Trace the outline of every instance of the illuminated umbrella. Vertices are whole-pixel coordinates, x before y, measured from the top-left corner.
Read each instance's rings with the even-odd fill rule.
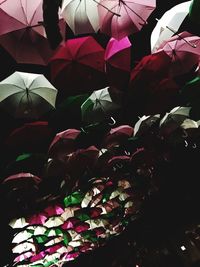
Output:
[[[104,69],[104,49],[97,43],[93,37],[89,36],[86,37],[76,38],[67,41],[64,46],[60,47],[56,54],[50,59],[51,79],[52,81],[59,90],[60,96],[62,95],[67,96],[80,94],[90,92],[104,87],[107,83],[105,74]]]
[[[122,1],[116,0],[101,0],[98,6],[100,26],[100,30],[104,33],[117,39],[120,39],[131,34],[141,30],[142,27],[147,23],[147,19],[156,7],[156,0],[126,0]]]
[[[45,31],[42,23],[43,19],[42,10],[42,0],[37,0],[33,2],[27,0],[23,1],[16,1],[8,0],[1,3],[0,8],[0,43],[11,55],[18,63],[20,63],[46,65],[49,59],[53,53],[49,46],[48,41],[45,35]]]
[[[125,37],[120,40],[119,40],[112,38],[109,41],[106,47],[105,52],[106,73],[107,73],[110,83],[118,88],[122,88],[126,86],[130,77],[131,61],[131,43],[128,38],[129,37]]]
[[[116,110],[120,109],[120,103],[118,98],[118,103],[114,101],[115,96],[113,97],[114,94],[116,94],[115,89],[114,91],[110,88],[108,87],[103,89],[99,90],[93,92],[87,100],[81,105],[82,117],[84,122],[91,123],[101,121],[111,116]]]
[[[166,41],[161,44],[158,51],[163,51],[169,56],[171,60],[170,69],[170,74],[172,77],[187,73],[191,70],[196,66],[198,66],[200,55],[200,37],[198,36],[194,36],[191,34],[187,32],[183,32],[178,35],[172,37]]]
[[[192,1],[188,1],[179,4],[173,7],[166,12],[164,14],[158,21],[156,25],[151,34],[151,52],[155,52],[162,43],[164,41],[165,41],[174,35],[179,29],[184,19],[185,19],[189,12],[189,8]]]
[[[61,11],[61,15],[72,30],[75,34],[81,34],[88,33],[97,32],[99,28],[99,24],[98,11],[97,7],[98,1],[90,0],[64,0],[62,3]]]
[[[0,82],[0,97],[1,107],[15,117],[22,118],[38,118],[42,115],[50,110],[55,108],[55,104],[57,93],[57,89],[41,74],[18,72],[17,71]]]

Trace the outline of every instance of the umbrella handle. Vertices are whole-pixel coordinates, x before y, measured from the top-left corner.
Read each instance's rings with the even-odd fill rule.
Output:
[[[110,122],[108,123],[111,127],[112,126],[116,124],[116,120],[112,117],[110,117]]]

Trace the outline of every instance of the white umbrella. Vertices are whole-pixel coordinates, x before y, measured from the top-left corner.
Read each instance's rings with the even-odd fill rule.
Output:
[[[106,88],[99,90],[93,92],[89,97],[81,106],[82,115],[83,121],[90,123],[98,122],[107,118],[110,117],[113,112],[120,108],[119,104],[113,101],[113,96],[115,93],[115,91],[113,92],[109,90],[109,87],[106,87]],[[117,96],[117,92],[116,90],[116,95],[114,96]]]
[[[12,115],[19,118],[37,118],[46,112],[55,107],[55,103],[57,94],[57,89],[41,74],[30,73],[20,72],[14,72],[13,74],[7,77],[7,78],[0,82],[0,106],[10,113]]]
[[[189,12],[189,8],[192,1],[188,1],[177,5],[173,7],[163,14],[163,16],[158,21],[155,27],[152,32],[151,37],[151,51],[154,52],[156,51],[162,42],[167,40],[177,32],[181,25],[184,19],[185,19]]]
[[[61,15],[72,30],[75,34],[81,34],[88,33],[97,32],[99,28],[99,21],[97,5],[98,5],[98,0],[63,0],[62,6],[61,9]]]

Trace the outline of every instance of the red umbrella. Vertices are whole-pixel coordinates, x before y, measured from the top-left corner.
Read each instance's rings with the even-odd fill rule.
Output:
[[[120,39],[126,36],[136,32],[140,30],[147,23],[147,19],[156,7],[156,1],[154,0],[101,0],[98,6],[100,25],[100,30],[104,33],[117,39]]]
[[[105,137],[103,141],[103,146],[109,148],[116,145],[120,144],[127,140],[129,137],[133,136],[134,129],[131,126],[127,125],[121,125],[121,126],[111,129],[110,131]]]
[[[198,36],[194,36],[191,34],[187,32],[182,32],[182,33],[175,36],[174,36],[165,42],[160,46],[158,51],[163,51],[169,56],[171,61],[170,68],[170,74],[172,77],[183,74],[188,73],[190,70],[196,66],[198,66],[200,54],[200,37]]]
[[[131,43],[128,38],[129,37],[126,37],[120,40],[119,40],[112,38],[109,41],[106,47],[105,54],[106,70],[110,83],[114,85],[119,88],[119,87],[123,87],[122,88],[126,86],[128,82],[131,68]]]
[[[149,97],[153,98],[161,89],[159,85],[164,79],[168,79],[169,72],[170,66],[170,57],[163,51],[150,55],[143,57],[139,63],[135,66],[131,72],[131,74],[128,91],[127,96],[127,101],[126,110],[128,118],[131,118],[131,120],[138,119],[133,117],[138,116],[145,115],[144,110],[150,103]],[[155,106],[159,105],[159,98],[157,98],[157,102]],[[173,84],[175,82],[170,82]],[[145,114],[149,115],[149,113]]]
[[[48,153],[50,157],[54,157],[62,159],[64,155],[66,156],[67,154],[72,153],[75,149],[76,148],[75,144],[75,140],[81,132],[80,130],[74,129],[69,129],[67,130],[66,130],[57,134],[51,143],[49,147],[49,149]]]
[[[27,123],[25,124],[21,127],[16,129],[12,132],[8,136],[5,141],[5,145],[6,149],[8,149],[17,153],[30,152],[45,152],[47,149],[52,138],[53,133],[52,132],[48,125],[48,122],[44,121],[36,121],[38,122]]]
[[[84,93],[103,88],[107,84],[104,71],[104,49],[97,43],[93,37],[88,36],[86,37],[77,38],[69,40],[63,45],[51,59],[50,61],[51,77],[52,81],[58,89],[62,90],[65,96],[74,95]]]
[[[49,58],[52,56],[53,52],[49,47],[48,41],[45,35],[45,31],[42,23],[43,19],[42,10],[42,0],[28,1],[29,0],[21,1],[16,1],[8,0],[1,3],[0,8],[0,43],[11,55],[15,60],[19,63],[46,65]]]

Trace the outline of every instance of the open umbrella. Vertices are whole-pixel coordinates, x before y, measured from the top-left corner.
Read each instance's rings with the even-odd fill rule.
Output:
[[[128,38],[129,37],[125,37],[120,40],[115,39],[111,38],[108,43],[105,50],[105,63],[106,71],[110,83],[118,88],[122,88],[126,87],[127,84],[130,77],[131,59],[131,43]]]
[[[11,114],[12,116],[20,118],[38,118],[50,110],[55,108],[55,104],[57,93],[56,88],[41,74],[18,72],[17,71],[0,82],[0,102],[1,107]]]
[[[111,90],[113,89],[108,87],[103,89],[99,90],[93,92],[87,100],[81,105],[82,117],[84,122],[91,123],[101,121],[111,116],[114,112],[120,108],[120,95],[119,93],[119,98],[117,100],[115,95],[119,92],[115,90]],[[117,101],[114,100],[115,97]]]
[[[20,63],[46,65],[53,52],[50,48],[46,37],[44,28],[42,24],[43,19],[42,12],[42,0],[37,0],[33,2],[27,0],[23,1],[16,1],[8,0],[1,3],[0,8],[0,43],[11,55],[18,63]]]
[[[170,75],[173,77],[187,73],[193,69],[194,67],[194,72],[199,63],[200,53],[200,37],[198,36],[194,36],[191,34],[187,32],[183,32],[178,35],[172,37],[166,41],[161,44],[158,51],[163,51],[169,56],[171,61],[170,68]]]
[[[122,38],[138,31],[147,23],[147,19],[156,7],[156,1],[154,0],[114,0],[101,0],[98,6],[100,25],[100,30],[104,33],[117,39],[121,39]]]
[[[77,38],[69,40],[65,43],[50,60],[51,78],[52,82],[59,90],[59,96],[63,95],[67,96],[80,94],[93,91],[102,88],[107,85],[107,83],[104,71],[104,49],[97,43],[93,37],[89,36],[85,37]]]
[[[98,11],[97,7],[98,1],[90,0],[64,0],[62,3],[61,11],[61,15],[72,30],[75,34],[83,34],[88,33],[97,32],[99,28],[99,24]]]
[[[22,126],[12,131],[7,137],[5,141],[5,146],[7,151],[8,150],[15,151],[17,154],[27,152],[34,153],[46,152],[51,141],[53,136],[52,130],[50,128],[47,121],[38,121],[30,123],[26,123]]]
[[[163,15],[158,21],[156,25],[151,34],[151,52],[155,52],[163,41],[165,41],[171,37],[177,32],[183,21],[185,19],[189,12],[189,8],[192,1],[187,1],[174,6],[163,14]]]

